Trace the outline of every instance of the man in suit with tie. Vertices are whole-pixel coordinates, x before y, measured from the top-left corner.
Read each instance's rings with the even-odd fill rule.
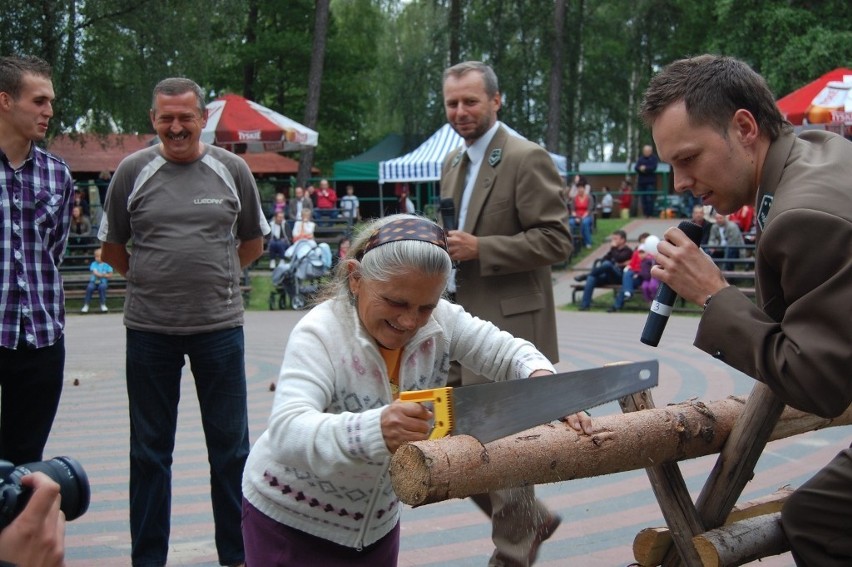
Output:
[[[490,321],[515,336],[529,340],[554,363],[558,361],[558,353],[551,271],[551,265],[563,261],[571,255],[573,243],[567,226],[567,211],[560,197],[563,184],[549,154],[539,145],[509,134],[497,119],[501,98],[495,73],[489,66],[479,62],[464,62],[444,71],[443,84],[444,105],[448,121],[465,142],[465,147],[450,153],[442,167],[441,199],[452,198],[458,212],[457,229],[448,232],[449,253],[458,266],[449,291],[455,294],[456,301],[476,316]],[[498,491],[473,497],[474,501],[492,518],[492,537],[496,548],[489,562],[490,567],[529,566],[535,561],[539,545],[553,534],[561,519],[535,498],[533,486]],[[482,382],[481,378],[464,369],[460,379],[463,385]]]

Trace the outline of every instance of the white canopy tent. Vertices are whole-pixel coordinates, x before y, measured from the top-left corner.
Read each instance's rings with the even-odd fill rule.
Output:
[[[448,123],[444,125],[416,149],[409,153],[393,159],[379,162],[379,192],[380,208],[384,211],[383,200],[383,183],[393,183],[433,182],[440,180],[443,162],[448,154],[453,150],[463,145],[463,140]],[[561,177],[567,177],[567,157],[550,153],[551,157]],[[525,138],[507,125],[502,124],[510,134],[521,138]]]
[[[463,144],[463,140],[452,128],[449,124],[445,124],[414,151],[399,157],[379,163],[379,185],[389,182],[407,182],[440,181],[442,164],[449,153]],[[552,158],[561,176],[567,176],[567,157],[550,153]],[[520,138],[524,137],[503,123],[509,133]]]

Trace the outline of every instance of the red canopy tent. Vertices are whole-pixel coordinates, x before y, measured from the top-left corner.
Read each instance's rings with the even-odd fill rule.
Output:
[[[838,68],[825,74],[808,84],[779,99],[776,104],[784,116],[794,125],[802,125],[808,116],[808,112],[815,100],[832,81],[844,82],[844,76],[852,76],[852,70],[845,68]],[[847,98],[847,110],[852,102]],[[839,104],[843,106],[843,100]],[[808,121],[812,123],[816,121],[812,120]]]
[[[201,140],[206,143],[213,144],[238,153],[272,151],[280,152],[295,151],[317,146],[318,140],[318,133],[291,119],[275,111],[235,94],[227,94],[207,104],[208,115],[206,127],[202,130]]]

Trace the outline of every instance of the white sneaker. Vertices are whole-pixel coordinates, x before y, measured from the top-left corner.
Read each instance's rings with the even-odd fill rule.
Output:
[[[81,313],[88,313],[89,311],[89,306],[87,305],[83,305],[83,306],[81,309]]]
[[[105,313],[109,311],[108,307],[106,305],[102,304],[100,307],[100,311]]]
[[[275,260],[270,260],[270,269],[274,269],[276,267],[276,263]]]
[[[631,299],[632,295],[632,293],[630,292],[624,292],[624,300],[626,301]]]

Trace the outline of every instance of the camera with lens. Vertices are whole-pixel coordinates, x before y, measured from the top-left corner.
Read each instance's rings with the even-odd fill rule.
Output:
[[[42,472],[59,485],[61,497],[60,508],[68,521],[76,519],[85,513],[90,503],[90,487],[87,475],[80,463],[69,457],[61,456],[45,461],[30,463],[17,466],[7,461],[0,460],[0,531],[9,525],[26,506],[32,494],[32,489],[21,484],[21,479],[31,473]]]

